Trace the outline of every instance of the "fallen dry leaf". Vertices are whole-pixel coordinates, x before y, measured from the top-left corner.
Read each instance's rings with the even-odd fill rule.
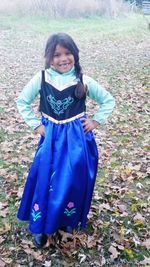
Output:
[[[0,244],[4,242],[5,240],[1,235],[0,238]]]
[[[0,267],[5,267],[6,265],[6,263],[2,260],[0,258]]]
[[[34,250],[29,248],[25,248],[24,251],[29,255],[30,255],[35,259],[39,261],[43,261],[43,256],[40,251],[38,252],[34,251]]]
[[[139,213],[137,213],[134,217],[133,219],[135,221],[133,222],[140,221],[144,223],[145,222],[145,218]]]
[[[112,260],[116,259],[120,253],[119,253],[115,247],[111,245],[108,250],[111,254],[110,256]]]
[[[150,249],[150,238],[148,239],[143,242],[142,241],[142,245],[146,247],[148,249]]]
[[[43,265],[43,266],[47,267],[51,267],[52,265],[50,264],[52,264],[51,260],[49,261],[45,261]]]
[[[121,204],[117,206],[120,212],[123,213],[127,210],[127,206],[122,204]]]
[[[147,267],[148,264],[150,264],[150,256],[149,258],[147,257],[146,256],[144,260],[139,262],[139,264],[144,265],[146,266],[144,267]]]
[[[0,234],[3,234],[11,230],[11,225],[9,223],[5,223],[3,226],[3,227],[0,228]]]
[[[85,261],[87,256],[84,254],[79,253],[78,256],[80,263],[80,264],[84,262]]]
[[[8,208],[4,208],[6,209],[0,210],[0,217],[6,218],[7,214],[8,216],[9,210]]]

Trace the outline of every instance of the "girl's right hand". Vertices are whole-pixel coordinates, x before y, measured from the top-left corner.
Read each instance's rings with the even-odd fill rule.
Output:
[[[38,126],[34,131],[35,134],[40,134],[41,136],[45,136],[45,127],[42,125]]]

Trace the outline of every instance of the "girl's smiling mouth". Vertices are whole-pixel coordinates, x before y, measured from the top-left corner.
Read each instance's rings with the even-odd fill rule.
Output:
[[[61,67],[62,66],[69,66],[71,64],[69,63],[62,63],[58,65]]]

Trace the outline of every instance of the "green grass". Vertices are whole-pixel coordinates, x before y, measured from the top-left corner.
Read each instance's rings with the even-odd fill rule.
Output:
[[[133,37],[138,35],[140,29],[141,37],[145,35],[144,31],[147,27],[147,21],[143,19],[143,15],[138,15],[132,14],[125,17],[121,17],[117,19],[112,19],[104,17],[97,17],[74,19],[61,19],[53,20],[46,17],[32,17],[4,16],[0,16],[0,27],[3,29],[9,29],[27,32],[31,34],[33,33],[42,34],[49,34],[49,33],[62,31],[65,32],[70,33],[75,36],[79,34],[83,36],[87,36],[89,38],[93,38],[97,34],[102,37],[114,39],[119,38],[117,39],[124,38],[131,36]],[[87,27],[88,29],[88,36],[87,33]]]

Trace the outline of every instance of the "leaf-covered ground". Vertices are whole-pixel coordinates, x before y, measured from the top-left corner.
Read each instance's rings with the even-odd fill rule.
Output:
[[[0,138],[1,142],[0,215],[0,252],[1,256],[0,266],[14,267],[27,266],[61,266],[75,267],[102,266],[126,267],[133,266],[150,266],[150,182],[149,177],[150,169],[148,165],[149,147],[149,127],[148,84],[149,62],[150,57],[147,17],[133,16],[115,20],[95,19],[60,21],[48,21],[48,19],[4,17],[0,17],[0,37],[1,75],[0,81],[1,103],[0,111],[1,123]],[[95,131],[99,152],[99,169],[91,208],[88,218],[87,229],[84,233],[77,231],[70,235],[60,232],[51,239],[51,237],[43,250],[36,249],[32,243],[32,237],[28,231],[27,224],[18,222],[16,215],[27,173],[35,152],[39,137],[34,135],[24,123],[17,111],[15,101],[22,88],[35,73],[43,67],[43,52],[46,40],[50,33],[56,31],[65,31],[72,35],[80,47],[81,53],[81,61],[85,73],[95,78],[113,94],[116,99],[116,109],[105,127],[101,127]],[[91,116],[98,107],[92,102],[88,100],[88,112]],[[33,106],[36,113],[38,109],[38,99]]]

